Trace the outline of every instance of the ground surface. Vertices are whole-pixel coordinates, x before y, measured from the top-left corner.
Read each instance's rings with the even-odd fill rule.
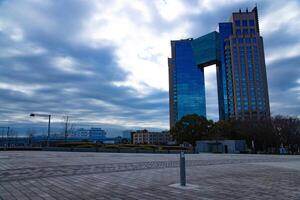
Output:
[[[200,154],[186,155],[187,163],[187,182],[193,186],[184,189],[171,186],[179,182],[179,156],[175,154],[135,154],[101,153],[59,152],[2,152],[0,154],[0,199],[47,199],[66,199],[70,200],[79,199],[164,199],[265,199],[295,199],[300,200],[300,156],[243,155],[217,154]]]

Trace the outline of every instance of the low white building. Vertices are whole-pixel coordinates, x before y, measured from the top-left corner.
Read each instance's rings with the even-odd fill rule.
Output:
[[[146,130],[138,130],[131,133],[132,135],[132,143],[135,144],[152,144],[156,145],[163,144],[168,144],[169,141],[171,141],[171,136],[168,131],[156,132],[150,132]]]
[[[201,153],[199,152],[212,153],[239,153],[244,152],[247,150],[247,146],[245,140],[199,140],[201,141],[196,141],[196,152]]]

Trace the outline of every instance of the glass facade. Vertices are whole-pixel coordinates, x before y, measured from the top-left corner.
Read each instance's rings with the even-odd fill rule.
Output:
[[[228,48],[229,42],[228,38],[232,33],[232,23],[220,23],[219,25],[220,39],[220,53],[221,51],[220,60],[220,64],[217,68],[218,93],[219,109],[219,118],[222,119],[228,119],[229,117],[229,107],[228,90],[230,91],[232,90],[231,69],[230,71],[231,65],[231,53],[229,49]],[[236,23],[239,25],[240,27],[240,23]]]
[[[192,39],[185,40],[171,41],[172,49],[172,57],[169,61],[170,83],[170,110],[171,126],[175,124],[175,122],[179,120],[184,116],[190,114],[196,114],[206,117],[205,96],[204,71],[197,67],[192,46]]]
[[[192,44],[195,60],[198,67],[205,67],[216,63],[220,59],[219,40],[220,42],[219,33],[215,31],[208,34],[198,38],[192,41]]]

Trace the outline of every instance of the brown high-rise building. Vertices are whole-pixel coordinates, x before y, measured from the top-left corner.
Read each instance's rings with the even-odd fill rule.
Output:
[[[223,50],[223,57],[221,53],[221,61],[222,65],[226,70],[226,94],[228,100],[227,105],[228,110],[224,110],[225,118],[248,119],[259,119],[269,117],[270,113],[268,91],[263,40],[260,35],[259,28],[257,9],[256,7],[250,12],[241,12],[241,11],[233,13],[231,18],[231,22],[219,24],[221,46],[221,50]]]

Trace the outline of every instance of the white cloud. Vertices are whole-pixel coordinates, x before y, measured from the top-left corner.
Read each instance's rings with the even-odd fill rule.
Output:
[[[141,119],[137,119],[132,116],[123,117],[119,116],[107,116],[99,118],[100,117],[87,116],[89,117],[82,117],[77,119],[78,124],[80,121],[84,122],[88,122],[91,124],[99,124],[116,125],[123,126],[128,128],[133,127],[137,127],[144,128],[153,127],[165,129],[168,129],[169,127],[167,120],[153,119],[150,118],[146,120]]]
[[[0,53],[0,58],[5,58],[21,56],[40,55],[46,53],[47,51],[46,49],[32,42],[26,41],[26,38],[23,29],[15,23],[12,22],[8,20],[0,20],[0,33],[5,40],[9,40],[6,42],[10,42],[10,46],[3,45],[0,47],[1,55]]]
[[[150,7],[147,7],[146,1],[139,1],[139,6],[131,7],[134,9],[142,16],[138,19],[133,21],[131,10],[126,10],[129,1],[122,1],[123,5],[115,1],[107,6],[96,4],[95,9],[90,20],[87,20],[84,26],[84,31],[80,34],[81,40],[88,41],[88,44],[95,47],[110,44],[115,46],[117,50],[116,51],[118,65],[130,74],[129,75],[126,81],[114,83],[119,86],[129,86],[133,87],[143,95],[151,92],[151,87],[157,89],[168,91],[168,70],[167,59],[170,55],[170,40],[188,37],[188,30],[190,25],[187,21],[183,22],[178,26],[160,33],[158,28],[152,26],[150,22],[154,14]],[[111,7],[108,12],[106,6]]]
[[[34,91],[38,89],[44,88],[44,86],[35,84],[32,85],[28,84],[14,84],[10,83],[0,82],[0,89],[3,89],[10,90],[22,93],[26,95],[30,95],[29,96],[33,95]]]
[[[0,20],[0,32],[4,33],[4,34],[8,35],[9,38],[14,41],[17,42],[23,41],[24,37],[24,35],[23,30],[19,27],[13,24],[3,20]]]
[[[37,46],[33,44],[25,44],[27,43],[19,45],[16,47],[7,47],[1,48],[0,46],[0,51],[4,52],[0,54],[0,58],[5,58],[23,56],[41,55],[47,52],[47,50],[41,47]]]
[[[69,56],[57,56],[52,58],[52,66],[55,68],[64,72],[67,72],[73,74],[89,75],[93,75],[93,72],[84,69],[84,65],[78,61],[76,59]]]
[[[101,107],[104,107],[113,111],[116,111],[121,110],[121,107],[111,103],[98,99],[88,99],[86,103]]]
[[[184,1],[180,0],[173,0],[169,1],[165,0],[158,0],[153,2],[155,2],[155,5],[161,17],[162,17],[166,20],[171,21],[177,19],[188,12],[188,7],[185,3],[184,5]]]
[[[290,89],[290,92],[296,94],[298,100],[300,101],[300,78],[299,78],[296,83],[297,83],[297,86]]]
[[[202,12],[212,12],[216,9],[229,4],[229,1],[227,0],[198,0],[197,4],[198,5],[193,7],[193,13],[198,14],[200,14]],[[247,1],[245,0],[230,0],[230,4],[241,3]]]
[[[284,59],[292,58],[298,56],[300,56],[300,43],[295,43],[297,44],[283,46],[283,45],[277,48],[269,49],[271,50],[266,51],[266,64],[268,65],[276,61]]]
[[[286,1],[283,3],[279,1],[272,1],[272,4],[267,11],[260,19],[260,25],[262,33],[262,35],[267,36],[274,33],[274,32],[279,30],[283,30],[287,32],[292,35],[298,35],[300,30],[300,5],[298,1]]]

